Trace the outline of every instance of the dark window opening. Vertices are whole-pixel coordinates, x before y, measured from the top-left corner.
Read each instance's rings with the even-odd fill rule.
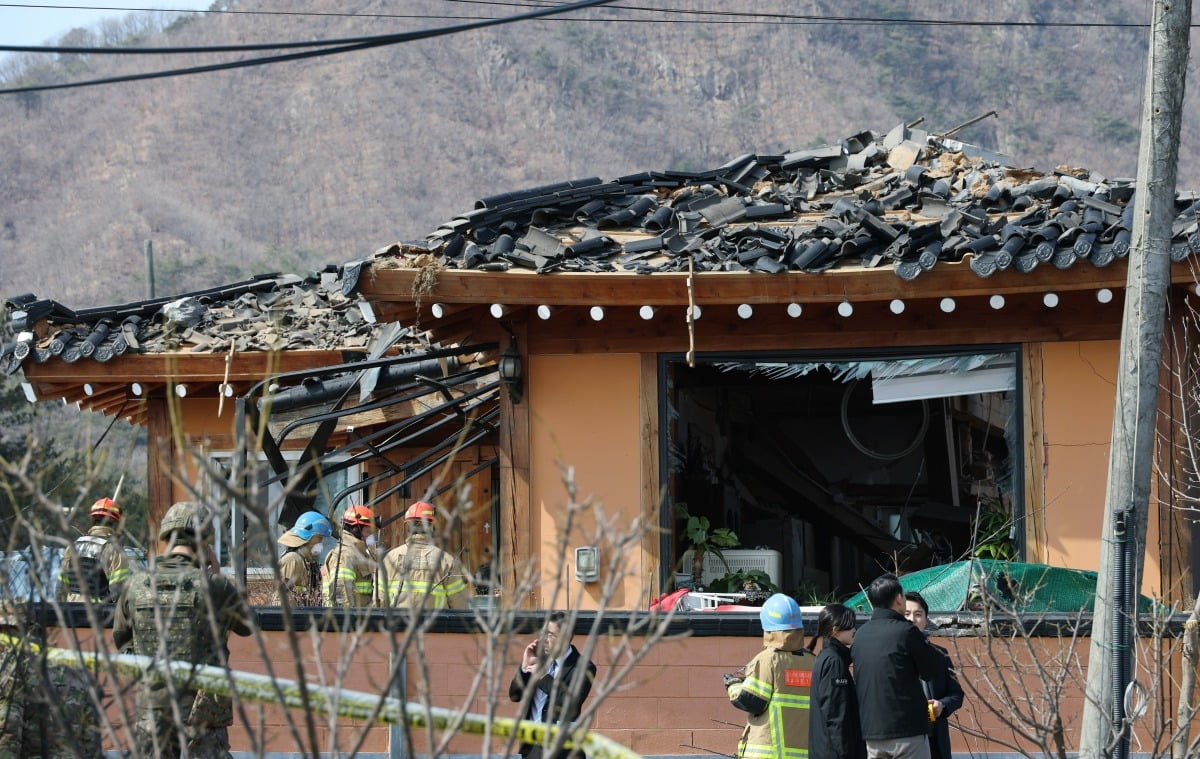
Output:
[[[1001,348],[964,353],[903,353],[771,358],[711,357],[691,368],[679,357],[664,358],[665,401],[664,458],[673,539],[667,548],[674,571],[690,575],[690,540],[675,513],[681,503],[690,515],[707,518],[712,529],[726,527],[738,535],[737,563],[717,572],[760,566],[753,552],[759,549],[783,591],[814,604],[847,597],[883,571],[908,572],[971,557],[1021,559],[1020,414],[1016,350]]]

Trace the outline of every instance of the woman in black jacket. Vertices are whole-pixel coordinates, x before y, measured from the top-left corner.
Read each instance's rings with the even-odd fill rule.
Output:
[[[854,683],[850,670],[850,646],[854,638],[856,617],[852,610],[841,604],[831,604],[823,608],[819,614],[817,631],[808,644],[809,651],[815,650],[818,638],[823,641],[822,648],[814,665],[810,705],[809,738],[809,759],[865,759],[867,752],[862,736]]]

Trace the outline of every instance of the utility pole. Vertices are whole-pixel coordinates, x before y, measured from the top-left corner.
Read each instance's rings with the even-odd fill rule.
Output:
[[[147,284],[147,299],[152,301],[155,297],[155,282],[152,241],[149,239],[144,239],[144,254]]]
[[[1133,633],[1144,562],[1154,450],[1158,386],[1161,365],[1167,295],[1170,285],[1170,248],[1175,207],[1175,187],[1191,17],[1191,0],[1153,0],[1144,103],[1139,145],[1132,244],[1129,259],[1099,567],[1079,753],[1081,759],[1127,756],[1128,732],[1118,736],[1124,717],[1121,701],[1129,668],[1121,663],[1129,652],[1116,649]],[[1125,609],[1114,608],[1114,588],[1132,589],[1132,593],[1122,593]],[[1114,575],[1120,564],[1127,574],[1122,585]],[[1122,547],[1130,547],[1122,558],[1115,555]]]

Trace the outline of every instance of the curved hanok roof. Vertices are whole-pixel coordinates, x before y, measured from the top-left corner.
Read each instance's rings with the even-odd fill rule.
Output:
[[[481,198],[471,210],[442,225],[423,242],[397,243],[373,254],[371,275],[359,284],[368,298],[402,320],[421,315],[413,304],[609,305],[656,305],[702,303],[780,303],[843,299],[931,298],[964,293],[1040,291],[1124,287],[1124,259],[1131,245],[1134,180],[1106,178],[1084,169],[1061,167],[1049,173],[1009,166],[1002,155],[901,125],[882,137],[866,131],[835,144],[776,155],[744,154],[711,171],[651,171],[607,181],[592,177]],[[1200,251],[1196,201],[1191,197],[1178,201],[1172,256],[1177,263]],[[1188,265],[1177,265],[1175,279],[1194,281]]]
[[[353,292],[359,266],[332,266],[308,276],[269,274],[225,286],[121,305],[74,310],[57,302],[27,294],[7,299],[8,324],[17,341],[0,346],[0,369],[11,375],[24,368],[33,400],[63,397],[84,407],[140,421],[144,399],[167,383],[185,383],[188,395],[231,395],[273,373],[342,364],[349,354],[365,355],[380,329],[371,307]]]

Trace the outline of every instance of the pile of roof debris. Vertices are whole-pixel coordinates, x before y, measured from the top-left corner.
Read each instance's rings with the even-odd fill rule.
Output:
[[[123,305],[74,311],[52,300],[37,299],[32,293],[7,299],[9,326],[17,341],[0,347],[0,370],[12,375],[28,359],[41,363],[56,357],[70,364],[86,358],[104,363],[129,351],[138,353],[275,351],[284,349],[365,350],[379,329],[369,305],[352,294],[359,266],[353,265],[354,277],[343,277],[343,267],[333,266],[304,278],[294,275],[264,274],[243,282],[197,292]]]
[[[645,273],[689,271],[821,272],[834,267],[891,267],[907,281],[941,263],[966,261],[981,278],[1010,267],[1026,273],[1045,263],[1064,269],[1083,259],[1100,268],[1128,254],[1132,229],[1133,180],[1110,180],[1082,169],[1061,167],[1049,174],[1004,166],[1004,156],[901,125],[882,137],[865,131],[834,145],[769,156],[745,154],[712,171],[650,171],[606,182],[594,177],[482,198],[473,209],[443,225],[424,242],[396,244],[375,253],[374,264],[381,267],[470,269],[499,272],[515,267],[540,273],[623,271]],[[1179,201],[1172,255],[1177,261],[1200,249],[1195,199]]]

